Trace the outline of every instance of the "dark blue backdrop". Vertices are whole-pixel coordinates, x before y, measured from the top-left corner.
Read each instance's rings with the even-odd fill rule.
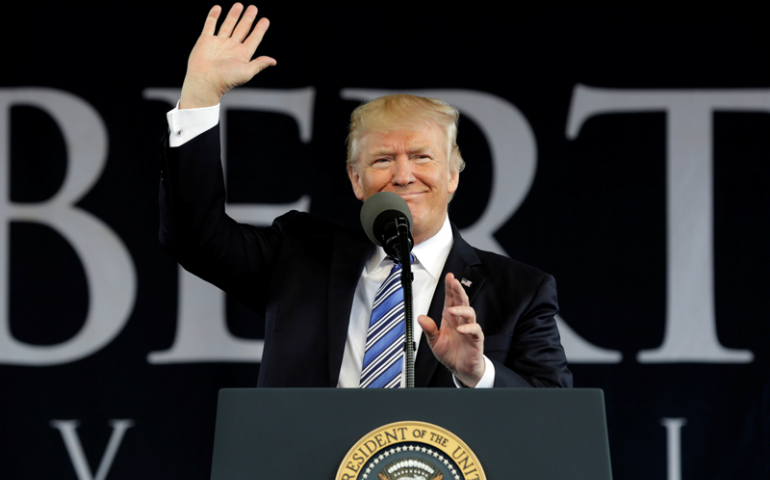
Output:
[[[704,3],[332,3],[268,2],[258,7],[273,23],[260,50],[280,63],[240,89],[286,100],[284,89],[295,89],[307,104],[294,116],[250,108],[235,100],[227,116],[228,194],[232,204],[288,204],[305,198],[310,212],[355,226],[359,208],[344,172],[346,118],[357,103],[351,90],[438,89],[468,99],[480,92],[492,107],[472,102],[464,109],[458,141],[468,164],[449,214],[460,228],[471,229],[490,211],[502,216],[476,234],[512,256],[557,276],[563,320],[575,335],[565,345],[577,387],[604,388],[614,475],[617,479],[679,478],[667,472],[671,435],[680,434],[681,479],[770,478],[770,360],[767,355],[770,222],[770,39],[758,3]],[[184,326],[194,329],[201,316],[183,312],[183,303],[218,297],[214,291],[197,296],[157,241],[158,148],[169,103],[184,76],[186,59],[211,4],[195,2],[3,2],[0,13],[0,276],[0,477],[5,478],[95,478],[111,437],[117,442],[114,460],[104,463],[105,478],[209,478],[217,389],[256,385],[261,327],[256,317],[234,301],[225,301],[221,326],[214,333],[228,332],[244,342],[187,331],[188,354],[163,354],[182,344]],[[640,352],[660,348],[665,340],[672,342],[667,357],[649,361]],[[495,113],[492,106],[523,120],[525,127]],[[494,183],[508,164],[511,181]]]

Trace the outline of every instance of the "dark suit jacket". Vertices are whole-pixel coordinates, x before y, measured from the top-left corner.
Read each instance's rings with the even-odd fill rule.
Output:
[[[239,224],[224,214],[225,192],[219,153],[219,128],[215,127],[181,147],[165,149],[160,199],[161,211],[160,240],[184,268],[235,296],[259,313],[265,320],[265,345],[257,386],[276,387],[335,387],[339,378],[353,297],[363,268],[374,247],[362,231],[349,229],[305,213],[291,212],[279,218],[268,229]],[[444,277],[448,271],[473,282],[466,289],[485,335],[484,353],[496,366],[495,387],[572,386],[572,381],[553,316],[558,312],[555,281],[550,275],[506,257],[475,249],[467,244],[453,225],[454,242],[427,314],[440,324],[444,300]],[[423,335],[416,360],[415,384],[419,387],[455,387],[450,372],[435,359]]]

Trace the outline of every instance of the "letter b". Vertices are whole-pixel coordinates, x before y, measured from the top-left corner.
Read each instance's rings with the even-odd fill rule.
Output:
[[[8,88],[0,90],[0,167],[3,172],[10,172],[10,112],[12,107],[21,105],[35,107],[49,114],[61,130],[65,142],[68,164],[64,181],[58,192],[47,201],[34,203],[12,203],[9,197],[9,174],[0,181],[0,363],[44,366],[71,362],[89,355],[105,346],[122,330],[132,310],[136,291],[136,275],[129,252],[118,236],[103,222],[91,214],[76,207],[76,203],[89,191],[99,178],[107,159],[107,131],[97,111],[83,100],[66,92],[43,88]],[[88,284],[89,304],[87,316],[81,330],[70,339],[59,344],[42,346],[22,343],[10,335],[8,301],[10,287],[8,270],[10,251],[8,227],[11,221],[38,223],[54,229],[69,242],[82,262]]]

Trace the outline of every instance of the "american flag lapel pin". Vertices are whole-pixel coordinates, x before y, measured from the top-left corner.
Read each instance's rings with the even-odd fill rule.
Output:
[[[460,282],[460,283],[466,287],[471,287],[472,283],[473,282],[469,280],[466,278],[464,276]]]

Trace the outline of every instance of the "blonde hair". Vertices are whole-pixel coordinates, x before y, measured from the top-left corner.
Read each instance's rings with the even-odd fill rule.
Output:
[[[406,94],[396,94],[380,97],[360,105],[352,112],[347,140],[347,167],[350,168],[355,165],[359,155],[358,147],[361,138],[367,131],[384,131],[407,127],[416,127],[421,124],[436,124],[445,130],[449,144],[448,160],[450,167],[456,168],[459,173],[465,168],[465,164],[456,141],[459,116],[459,111],[447,103],[437,99]]]

